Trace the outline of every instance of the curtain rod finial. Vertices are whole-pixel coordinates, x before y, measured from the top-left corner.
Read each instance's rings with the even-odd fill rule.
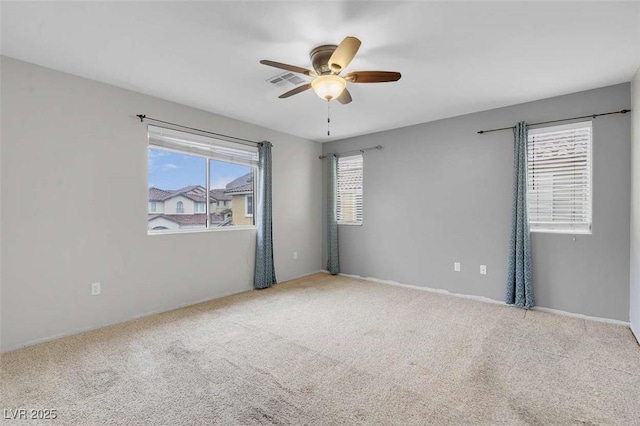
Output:
[[[477,132],[478,134],[482,134],[485,132],[482,130]]]
[[[143,122],[146,117],[146,115],[142,114],[138,114],[136,115],[140,120],[140,122]]]

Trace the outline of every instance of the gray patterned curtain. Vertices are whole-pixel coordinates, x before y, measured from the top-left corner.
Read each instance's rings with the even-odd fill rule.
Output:
[[[267,288],[276,283],[276,278],[274,266],[272,230],[272,172],[271,148],[272,144],[269,142],[261,142],[259,146],[258,175],[257,202],[256,217],[257,233],[254,281],[254,287],[257,289]]]
[[[512,219],[512,224],[507,275],[506,292],[506,303],[529,309],[535,305],[534,301],[531,276],[531,255],[529,221],[528,220],[526,191],[527,187],[527,148],[528,130],[525,122],[519,122],[514,130],[514,173]]]
[[[329,154],[327,158],[328,160],[328,167],[327,180],[328,184],[327,191],[327,245],[328,253],[327,270],[333,275],[340,273],[339,266],[338,231],[336,212],[336,201],[337,162],[339,158],[334,154]]]

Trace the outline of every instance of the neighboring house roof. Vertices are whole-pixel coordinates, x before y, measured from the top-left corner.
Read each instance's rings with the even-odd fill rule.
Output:
[[[186,193],[178,194],[179,195],[181,195],[195,202],[202,203],[206,202],[206,197],[203,196]]]
[[[149,201],[163,201],[174,196],[173,191],[168,191],[153,187],[149,188],[149,195],[148,197]]]
[[[218,201],[231,201],[232,197],[225,194],[225,189],[214,189],[210,191],[210,199]]]
[[[243,185],[235,187],[226,191],[224,191],[228,194],[243,194],[252,193],[253,191],[253,183],[248,183]]]
[[[205,190],[201,186],[197,185],[191,185],[179,189],[172,192],[178,193],[182,193],[181,194],[193,192],[197,194],[198,193],[203,194]],[[198,189],[201,188],[200,190]]]
[[[167,200],[178,196],[182,196],[195,202],[204,203],[206,202],[206,190],[204,187],[197,185],[192,185],[176,190],[165,190],[153,187],[149,188],[149,201],[153,202],[158,201],[163,202]],[[214,189],[210,191],[210,202],[223,201],[228,201],[232,200],[231,196],[225,194],[225,189]]]
[[[169,199],[173,198],[177,196],[187,196],[186,191],[181,190],[165,190],[153,187],[149,188],[149,201],[165,201]]]
[[[204,187],[197,185],[191,185],[174,191],[174,195],[181,195],[195,202],[206,202],[206,190]]]
[[[247,174],[238,178],[226,185],[225,194],[232,194],[249,193],[253,192],[253,171]]]

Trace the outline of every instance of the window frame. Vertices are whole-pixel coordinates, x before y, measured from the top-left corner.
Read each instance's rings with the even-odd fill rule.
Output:
[[[364,156],[362,152],[353,154],[338,156],[336,167],[336,220],[338,225],[351,226],[363,226],[364,206]],[[340,159],[348,159],[355,157],[360,157],[361,169],[360,196],[361,200],[360,217],[358,220],[357,215],[357,201],[356,204],[356,214],[355,212],[356,219],[353,221],[347,221],[342,219],[341,214],[339,210],[341,206],[340,197],[339,177],[340,173]]]
[[[593,127],[593,121],[591,120],[573,122],[568,124],[551,126],[539,127],[528,131],[527,146],[527,176],[526,180],[527,196],[527,214],[531,233],[550,234],[583,235],[591,235],[593,232],[593,152],[594,148]],[[586,198],[588,203],[587,214],[588,222],[571,222],[560,225],[554,225],[548,222],[539,222],[531,220],[529,196],[529,174],[528,170],[529,162],[528,156],[529,152],[529,137],[538,134],[542,134],[569,130],[574,129],[583,129],[589,128],[588,152],[587,157],[588,164],[585,168],[587,175],[588,194]]]
[[[255,199],[254,194],[245,194],[245,217],[249,217],[253,218],[254,217],[255,207]],[[250,213],[249,214],[248,207],[248,200],[250,196],[251,198],[251,206],[252,208]]]
[[[149,148],[163,150],[204,159],[206,164],[205,177],[206,200],[204,204],[206,218],[204,227],[200,228],[172,229],[147,229],[147,235],[179,234],[203,232],[219,232],[249,230],[257,229],[255,222],[251,225],[238,225],[218,227],[219,226],[210,226],[210,215],[215,212],[211,205],[210,195],[211,188],[210,161],[213,160],[233,164],[243,165],[251,168],[254,180],[253,189],[255,195],[261,183],[258,178],[258,172],[257,161],[253,164],[246,164],[240,161],[235,162],[228,159],[223,159],[201,154],[177,147],[170,147],[151,142],[150,134],[153,128],[154,131],[160,130],[178,134],[182,134],[197,138],[201,140],[208,140],[212,146],[231,147],[240,151],[254,152],[257,157],[257,147],[254,149],[245,145],[226,141],[194,133],[152,125],[147,125],[147,156],[149,152]],[[147,187],[149,187],[149,170],[147,170]],[[254,198],[254,210],[255,208],[255,196]],[[225,205],[229,204],[225,200]],[[194,204],[194,214],[196,213]],[[216,142],[220,142],[219,146]]]

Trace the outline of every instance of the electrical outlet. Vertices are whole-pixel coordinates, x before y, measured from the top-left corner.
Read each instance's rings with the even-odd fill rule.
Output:
[[[485,265],[480,265],[480,274],[485,275],[487,274],[487,266]]]
[[[294,260],[298,259],[298,253],[299,252],[295,251],[293,253],[293,258]]]
[[[101,284],[99,283],[92,283],[91,286],[91,295],[95,296],[96,295],[100,295],[101,293]]]
[[[460,272],[461,270],[461,266],[460,262],[455,262],[454,265],[454,271],[456,272]]]

